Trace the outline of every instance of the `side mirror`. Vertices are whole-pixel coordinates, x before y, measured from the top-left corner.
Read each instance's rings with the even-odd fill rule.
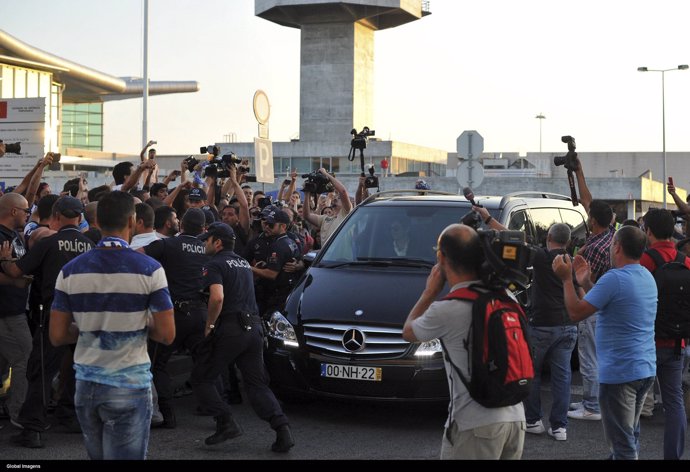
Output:
[[[311,251],[309,252],[303,256],[302,260],[306,267],[310,267],[314,261],[318,254],[318,251]]]

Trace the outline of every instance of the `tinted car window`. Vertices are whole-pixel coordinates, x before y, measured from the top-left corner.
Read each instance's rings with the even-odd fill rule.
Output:
[[[571,228],[571,240],[575,241],[579,246],[586,239],[587,231],[586,223],[581,213],[574,210],[566,209],[560,209],[562,221]]]
[[[325,250],[319,263],[352,262],[375,258],[395,259],[400,258],[411,258],[422,259],[432,263],[436,262],[436,255],[434,249],[439,235],[449,224],[458,223],[470,208],[454,207],[417,206],[366,206],[358,208],[345,223]],[[497,217],[497,212],[491,210],[492,216]]]
[[[553,224],[562,222],[558,208],[536,208],[530,210],[533,222],[536,232],[536,243],[541,246],[545,246],[548,230]]]

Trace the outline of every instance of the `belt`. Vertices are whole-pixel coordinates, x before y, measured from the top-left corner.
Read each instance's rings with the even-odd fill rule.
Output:
[[[174,308],[181,310],[197,307],[205,307],[206,303],[201,300],[177,300],[173,302]]]

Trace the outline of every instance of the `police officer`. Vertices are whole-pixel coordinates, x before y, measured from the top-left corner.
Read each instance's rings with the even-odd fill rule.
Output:
[[[287,452],[294,444],[288,421],[268,384],[268,378],[263,361],[263,328],[254,296],[252,269],[248,262],[233,252],[235,237],[233,230],[226,224],[218,222],[211,225],[206,233],[199,238],[206,242],[206,254],[213,256],[204,270],[204,286],[209,290],[209,306],[205,341],[199,346],[197,362],[192,372],[192,384],[198,400],[216,419],[216,432],[205,440],[206,445],[213,445],[241,435],[243,431],[233,418],[230,407],[222,401],[214,385],[218,376],[231,362],[236,362],[241,372],[252,406],[259,417],[268,422],[276,432],[276,441],[271,445],[274,452]]]
[[[296,280],[296,273],[291,273],[284,270],[286,264],[296,261],[301,258],[301,252],[296,242],[287,233],[287,227],[290,223],[289,215],[281,209],[274,208],[265,215],[264,224],[264,231],[269,237],[271,241],[268,251],[269,255],[265,261],[256,263],[252,268],[253,273],[258,277],[257,285],[262,286],[262,296],[257,299],[261,314],[264,315],[282,307],[292,286]]]
[[[17,421],[23,428],[22,434],[12,437],[14,444],[26,447],[42,447],[40,432],[45,430],[48,423],[46,416],[46,400],[50,395],[52,379],[60,368],[64,356],[72,356],[73,352],[68,346],[54,347],[49,341],[47,334],[50,308],[53,300],[56,281],[61,269],[67,262],[92,249],[93,243],[79,231],[78,226],[81,221],[84,208],[81,201],[71,196],[63,196],[54,203],[53,210],[53,223],[60,228],[58,232],[39,241],[34,245],[27,255],[15,263],[6,261],[2,262],[2,268],[5,273],[18,279],[24,275],[36,275],[41,284],[40,290],[43,309],[38,331],[34,337],[32,350],[27,369],[28,391]],[[65,389],[56,411],[59,422],[70,432],[79,432],[73,405],[75,389],[74,371],[70,368],[61,370],[61,377]],[[8,246],[2,245],[2,259],[6,259]]]
[[[153,381],[158,394],[158,404],[164,420],[162,426],[171,429],[176,427],[176,418],[172,406],[173,390],[170,376],[166,368],[170,358],[175,351],[184,347],[190,349],[194,354],[194,348],[204,337],[204,329],[207,313],[207,304],[202,298],[202,269],[207,261],[204,243],[197,238],[205,226],[205,216],[203,210],[191,207],[185,214],[181,223],[182,233],[177,236],[156,241],[143,248],[144,252],[160,262],[165,271],[174,308],[176,334],[174,342],[168,346],[151,341],[149,347],[149,354],[152,361]]]

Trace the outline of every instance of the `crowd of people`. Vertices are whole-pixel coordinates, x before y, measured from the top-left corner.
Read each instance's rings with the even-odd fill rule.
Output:
[[[19,432],[10,439],[15,445],[32,448],[45,446],[42,433],[49,428],[48,407],[56,403],[54,417],[67,432],[82,432],[91,459],[144,459],[151,427],[177,428],[172,401],[174,394],[167,363],[176,351],[190,352],[194,365],[189,382],[198,400],[200,413],[215,418],[216,430],[204,443],[214,445],[243,434],[228,405],[242,401],[236,371],[238,367],[252,408],[277,432],[271,450],[286,453],[294,444],[289,422],[269,386],[263,362],[263,317],[284,305],[287,295],[305,269],[301,256],[326,242],[355,205],[342,183],[322,169],[336,191],[313,198],[307,191],[303,203],[296,187],[296,171],[284,184],[276,202],[250,187],[236,166],[228,166],[226,179],[205,175],[203,164],[190,170],[186,159],[177,171],[160,180],[152,141],[141,152],[141,163],[117,163],[112,172],[114,183],[89,189],[84,176],[66,182],[59,196],[42,179],[43,170],[52,163],[52,152],[39,161],[19,185],[0,197],[0,375],[11,373],[10,389],[0,412]],[[358,199],[366,198],[366,190],[360,190]],[[59,379],[59,388],[53,389],[54,379]]]
[[[294,444],[289,422],[269,386],[263,360],[263,318],[280,308],[305,267],[301,256],[327,242],[354,207],[368,197],[363,177],[353,199],[339,180],[320,169],[335,191],[322,195],[299,194],[296,171],[284,182],[275,201],[251,187],[236,166],[228,166],[228,177],[206,176],[183,160],[179,170],[160,180],[152,141],[142,150],[140,164],[120,163],[113,168],[113,184],[89,189],[84,176],[66,182],[59,196],[42,179],[43,170],[53,162],[52,152],[39,161],[18,186],[0,196],[0,375],[11,371],[11,387],[0,412],[18,431],[11,442],[29,448],[44,447],[43,432],[50,427],[47,408],[54,402],[56,421],[69,431],[82,432],[91,459],[145,459],[150,427],[177,428],[168,362],[175,351],[189,351],[194,363],[189,383],[198,401],[198,411],[215,419],[215,432],[204,440],[210,447],[243,434],[229,405],[243,400],[238,388],[237,367],[254,411],[276,431],[271,450],[286,453]],[[465,300],[436,301],[446,283],[452,291],[478,283],[482,252],[476,231],[465,225],[452,225],[439,236],[436,268],[432,269],[426,288],[406,321],[402,337],[414,343],[442,339],[452,399],[441,451],[441,458],[521,458],[526,433],[547,434],[559,442],[567,440],[568,420],[600,421],[613,459],[637,459],[640,451],[640,416],[654,413],[643,408],[659,399],[665,411],[664,459],[682,458],[687,420],[683,402],[684,340],[659,328],[658,319],[683,300],[659,283],[660,269],[672,261],[690,269],[690,261],[683,253],[687,240],[677,230],[675,216],[668,210],[652,209],[638,222],[629,220],[619,229],[612,208],[603,200],[594,200],[587,186],[581,162],[575,174],[590,233],[583,247],[573,249],[569,225],[555,224],[549,229],[545,247],[536,250],[529,311],[529,331],[535,375],[530,395],[521,403],[492,409],[477,404],[451,365],[469,374],[467,337],[471,324],[471,305]],[[582,402],[570,403],[571,356],[577,344],[583,387]],[[395,221],[393,253],[403,256],[411,244],[408,221]],[[541,370],[549,364],[552,401],[547,428],[541,404]],[[506,229],[482,207],[472,207],[486,224],[496,230]],[[690,216],[690,207],[669,183],[668,190],[682,213]],[[417,189],[429,189],[423,181]]]
[[[481,247],[476,231],[464,225],[451,225],[439,236],[436,267],[431,272],[425,290],[405,322],[403,337],[412,343],[441,339],[452,398],[441,448],[442,459],[520,459],[526,434],[547,434],[557,441],[567,441],[568,419],[601,421],[612,460],[638,459],[640,452],[641,417],[646,402],[654,406],[656,396],[664,411],[663,457],[669,461],[683,457],[687,422],[683,391],[683,372],[689,370],[683,354],[690,324],[690,298],[686,295],[690,280],[690,259],[682,251],[688,242],[676,227],[676,215],[665,209],[650,209],[639,221],[629,220],[619,227],[612,209],[605,201],[594,200],[587,186],[582,165],[579,161],[576,174],[581,203],[587,212],[590,234],[583,247],[573,248],[570,226],[555,223],[548,231],[546,247],[536,249],[528,313],[534,375],[529,396],[522,402],[499,408],[485,408],[471,395],[458,372],[469,378],[471,303],[462,299],[436,301],[446,283],[451,292],[480,284]],[[571,356],[577,344],[583,388],[582,402],[571,402]],[[552,403],[547,425],[541,402],[541,374],[547,363],[549,368]],[[485,208],[474,206],[483,221],[494,230],[506,230]],[[690,219],[690,206],[681,200],[669,181],[668,190],[684,216]],[[659,384],[660,396],[653,389],[655,382]],[[645,415],[654,414],[651,407]]]

